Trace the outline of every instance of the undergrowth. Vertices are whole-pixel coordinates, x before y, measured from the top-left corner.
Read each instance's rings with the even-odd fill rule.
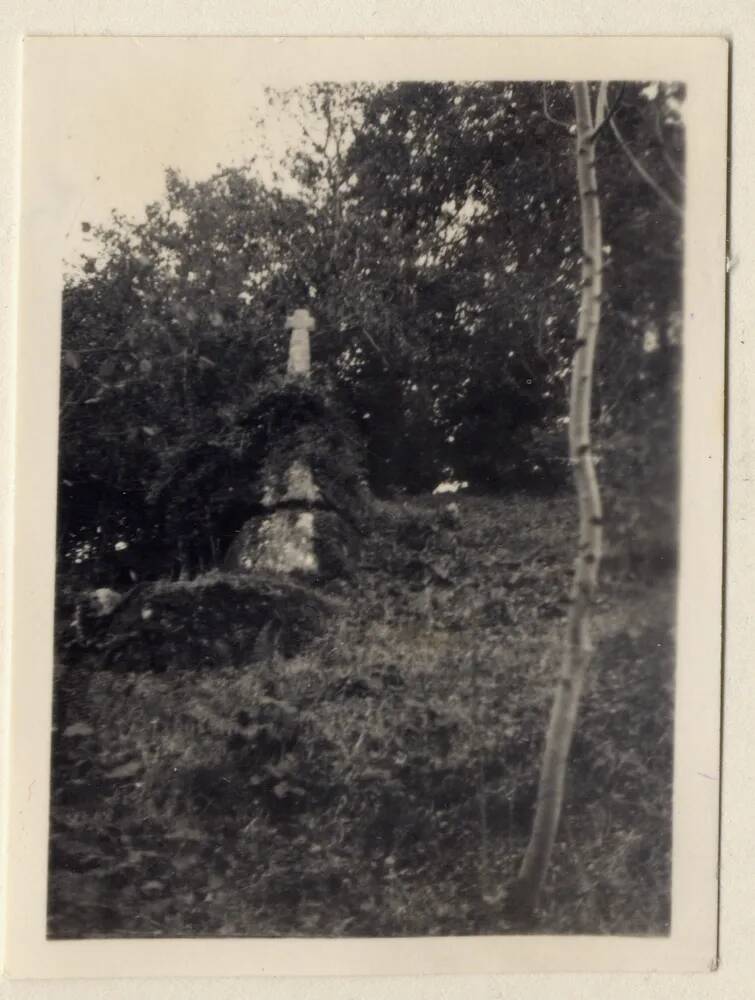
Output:
[[[506,933],[500,891],[514,875],[530,831],[540,753],[563,630],[573,545],[572,498],[462,498],[450,512],[440,498],[379,504],[354,577],[327,585],[331,614],[318,638],[295,656],[285,657],[275,645],[251,651],[244,665],[145,672],[94,671],[84,703],[54,737],[49,933],[52,937],[231,935],[255,936],[418,935]],[[669,926],[673,672],[673,578],[642,579],[623,568],[606,573],[596,617],[596,654],[570,763],[566,805],[536,931],[549,933],[666,934]]]

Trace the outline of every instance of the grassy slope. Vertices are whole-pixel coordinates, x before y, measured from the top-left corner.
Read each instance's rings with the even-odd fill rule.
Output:
[[[444,505],[438,498],[382,506],[379,531],[368,541],[355,580],[331,595],[339,608],[323,639],[300,657],[284,661],[273,649],[259,649],[248,669],[93,676],[87,713],[61,738],[54,800],[50,932],[53,936],[126,935],[373,935],[466,934],[506,931],[497,892],[514,873],[526,842],[552,680],[558,660],[572,552],[572,499],[484,499],[460,498],[460,523],[431,529]],[[553,932],[655,934],[667,932],[670,852],[673,580],[668,576],[649,583],[606,573],[596,627],[597,653],[573,751],[568,797],[538,930]]]

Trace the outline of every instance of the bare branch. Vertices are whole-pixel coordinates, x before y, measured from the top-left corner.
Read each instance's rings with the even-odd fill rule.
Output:
[[[625,155],[637,173],[672,210],[679,218],[683,217],[683,209],[657,182],[637,158],[628,145],[622,134],[614,117],[609,120],[611,128]]]
[[[601,81],[596,102],[596,108],[594,122],[596,130],[600,128],[606,119],[608,108],[607,98],[609,85],[608,81]]]
[[[607,108],[607,102],[609,83],[604,81],[600,86],[600,90],[596,110],[596,126],[591,137],[591,141],[595,142],[599,135],[612,120],[618,109],[622,101],[625,88],[625,84],[622,84],[618,94],[610,108]]]
[[[659,142],[662,156],[667,165],[670,169],[677,180],[685,188],[685,180],[673,162],[667,151],[665,140],[663,135],[660,117],[660,111],[656,102],[655,109],[655,127]]]
[[[547,84],[543,83],[542,87],[543,103],[543,109],[546,119],[553,124],[557,125],[570,131],[572,127],[571,123],[568,123],[555,118],[550,114],[548,106],[547,89]]]

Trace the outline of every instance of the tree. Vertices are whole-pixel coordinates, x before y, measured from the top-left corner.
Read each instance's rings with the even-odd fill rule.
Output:
[[[240,420],[259,386],[285,352],[283,321],[287,306],[285,243],[281,236],[302,225],[303,207],[294,199],[269,193],[246,169],[230,169],[194,186],[168,171],[166,200],[147,207],[146,220],[137,224],[115,215],[111,225],[97,232],[97,252],[85,258],[82,269],[69,277],[64,292],[60,475],[61,485],[59,546],[61,559],[110,580],[118,562],[127,558],[113,554],[144,550],[151,575],[172,573],[177,551],[194,567],[209,562],[221,539],[243,520],[249,500],[245,490],[256,468],[253,436]]]
[[[557,681],[543,757],[531,837],[508,904],[518,918],[530,918],[535,909],[559,825],[568,758],[584,682],[591,659],[590,615],[595,596],[602,549],[603,517],[591,439],[591,403],[596,345],[600,328],[603,279],[603,253],[601,209],[595,160],[595,143],[608,114],[605,85],[601,85],[593,113],[588,83],[574,83],[576,130],[575,160],[581,211],[582,247],[582,287],[572,368],[569,415],[569,456],[574,472],[579,514],[579,536],[561,670]]]
[[[368,438],[372,488],[430,489],[444,475],[455,474],[486,490],[509,486],[530,467],[536,475],[537,463],[528,456],[530,426],[561,408],[553,350],[558,309],[546,310],[552,292],[564,294],[565,288],[535,289],[548,256],[539,245],[530,252],[538,209],[538,184],[565,186],[556,176],[562,157],[540,159],[543,143],[531,139],[528,116],[538,113],[530,85],[484,84],[399,84],[376,88],[321,85],[274,97],[297,118],[305,144],[289,152],[290,175],[285,184],[293,184],[318,226],[301,242],[300,274],[305,277],[304,297],[318,314],[320,334],[313,344],[315,358],[334,369],[343,399]],[[502,455],[489,429],[507,429],[507,450]],[[506,118],[503,141],[491,141],[502,112]],[[504,393],[491,374],[496,370],[508,376]],[[568,241],[561,226],[551,228],[556,244]],[[421,436],[424,446],[418,462],[416,442]],[[506,226],[497,226],[503,203]],[[559,196],[550,199],[556,212]]]
[[[420,489],[444,468],[484,490],[544,481],[545,465],[566,472],[566,452],[539,449],[532,432],[552,430],[564,412],[571,334],[572,300],[579,290],[579,211],[568,145],[552,141],[552,128],[543,117],[541,85],[500,83],[450,84],[402,83],[359,91],[360,116],[352,124],[353,139],[334,165],[310,170],[312,176],[341,177],[339,217],[349,223],[326,280],[317,282],[322,330],[342,329],[348,357],[340,382],[345,392],[381,421],[385,439],[371,441],[375,485],[393,481],[413,487],[401,460],[399,442],[423,439],[425,456],[436,456]],[[680,307],[680,218],[628,165],[624,150],[607,129],[602,161],[609,226],[605,234],[608,273],[620,274],[605,302],[604,350],[597,406],[607,420],[644,419],[650,398],[643,380],[643,336],[648,327],[663,328],[664,345]],[[622,91],[621,130],[639,160],[670,189],[680,187],[671,158],[680,156],[679,87],[631,84]],[[552,110],[562,116],[571,99],[567,86],[556,84],[548,86]],[[319,205],[328,202],[318,186]]]

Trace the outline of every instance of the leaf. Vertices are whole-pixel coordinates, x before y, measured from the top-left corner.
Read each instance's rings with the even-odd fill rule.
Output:
[[[142,765],[140,761],[136,760],[132,760],[106,773],[106,778],[117,779],[133,777],[142,771]]]
[[[113,375],[116,367],[116,362],[114,358],[107,358],[101,365],[99,369],[99,374],[101,378],[108,378]]]
[[[152,364],[149,359],[143,358],[139,363],[139,368],[141,372],[145,374],[149,374],[152,370]]]
[[[143,883],[141,887],[142,892],[147,895],[156,895],[162,893],[165,888],[164,883],[158,880],[150,880],[150,881]]]
[[[63,732],[61,736],[68,738],[68,737],[87,736],[92,735],[95,730],[91,725],[83,722],[78,722],[68,726]]]
[[[67,366],[75,370],[80,369],[80,361],[78,352],[71,350],[66,350],[64,353],[64,361]]]
[[[269,697],[270,696],[261,696],[258,703],[263,706],[269,706],[274,707],[280,711],[281,713],[291,717],[298,715],[298,711],[296,707],[289,702]]]

